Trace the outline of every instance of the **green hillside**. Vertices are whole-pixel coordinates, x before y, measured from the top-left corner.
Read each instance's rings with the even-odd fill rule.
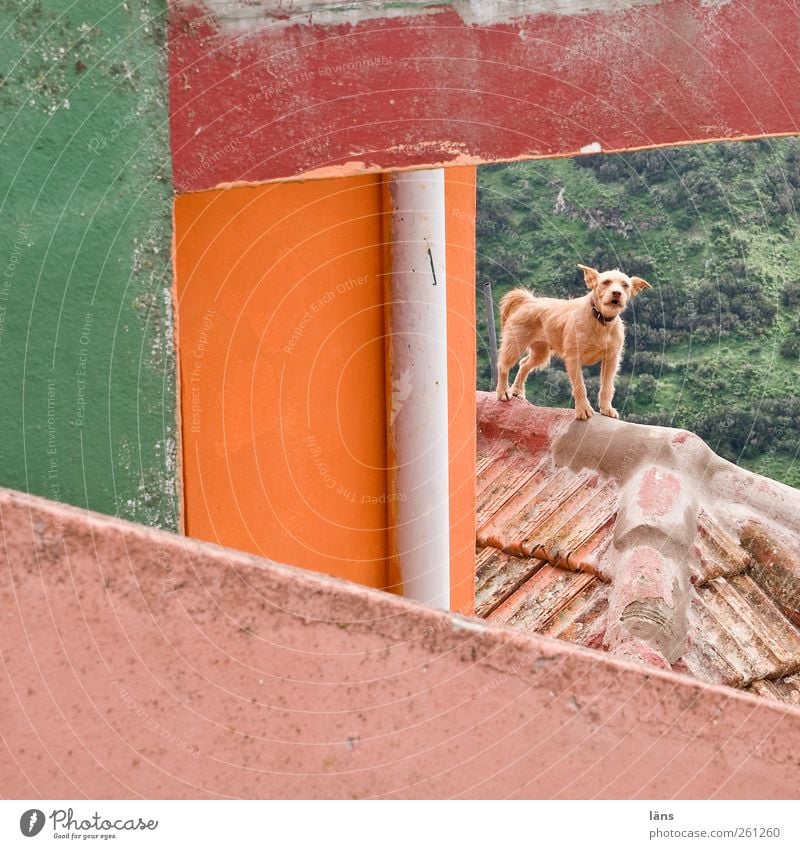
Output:
[[[604,269],[617,267],[648,280],[655,288],[640,295],[626,313],[627,349],[618,380],[615,405],[625,420],[687,428],[699,434],[721,455],[747,468],[800,488],[800,222],[800,142],[795,138],[727,143],[479,168],[477,225],[479,282],[492,280],[495,305],[507,288],[523,284],[539,294],[568,298],[586,293],[578,262]],[[560,362],[555,361],[548,371],[533,373],[528,382],[528,399],[539,405],[572,406],[569,383]],[[479,297],[478,388],[491,389],[483,301]],[[584,370],[593,404],[597,393],[599,366]]]

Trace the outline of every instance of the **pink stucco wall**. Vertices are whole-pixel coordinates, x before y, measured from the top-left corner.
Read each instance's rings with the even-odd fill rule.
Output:
[[[426,609],[382,593],[0,489],[0,676],[0,793],[7,797],[521,797],[793,797],[796,793],[800,711],[556,642]]]

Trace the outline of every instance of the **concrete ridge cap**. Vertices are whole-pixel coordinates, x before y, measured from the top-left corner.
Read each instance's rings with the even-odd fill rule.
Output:
[[[479,428],[491,437],[525,442],[527,435],[520,432],[528,422],[539,428],[537,447],[547,448],[555,465],[568,468],[577,474],[586,468],[616,481],[621,488],[645,465],[657,466],[679,476],[682,482],[699,497],[715,499],[727,517],[736,509],[744,506],[763,516],[766,521],[777,522],[800,534],[800,490],[743,468],[717,454],[707,443],[694,433],[685,429],[635,423],[616,420],[596,414],[587,422],[576,422],[570,409],[537,407],[514,399],[507,402],[498,402],[493,393],[477,392],[477,415]],[[492,422],[498,409],[502,409],[502,417]]]
[[[687,560],[685,545],[673,534],[666,530],[641,523],[636,525],[623,535],[621,539],[614,539],[605,554],[605,559],[624,556],[629,552],[642,548],[651,548],[659,552],[665,559],[676,563]]]

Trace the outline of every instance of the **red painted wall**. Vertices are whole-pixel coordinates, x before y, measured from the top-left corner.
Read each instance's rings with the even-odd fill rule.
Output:
[[[800,113],[800,19],[795,2],[671,0],[655,4],[599,2],[600,11],[578,14],[539,14],[507,21],[487,20],[487,9],[504,5],[475,2],[458,7],[474,13],[476,21],[468,24],[449,4],[423,10],[408,5],[393,10],[393,17],[366,17],[358,23],[306,23],[309,17],[260,18],[249,9],[245,25],[210,13],[202,3],[172,2],[170,29],[170,94],[174,181],[181,190],[204,189],[227,182],[272,180],[321,169],[339,173],[450,163],[574,154],[593,142],[610,151],[697,140],[797,132]]]

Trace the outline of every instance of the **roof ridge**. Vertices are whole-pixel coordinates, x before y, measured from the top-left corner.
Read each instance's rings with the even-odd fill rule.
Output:
[[[595,594],[584,591],[591,585],[608,587],[608,608],[592,614],[591,643],[621,656],[687,671],[696,677],[745,689],[789,679],[783,699],[795,699],[793,675],[800,675],[800,628],[800,540],[795,540],[795,521],[782,525],[795,505],[800,513],[800,493],[731,466],[690,432],[636,425],[595,417],[588,422],[567,421],[564,412],[499,401],[487,396],[479,402],[478,451],[497,466],[483,462],[477,490],[481,521],[476,541],[497,553],[483,559],[480,590],[484,600],[482,614],[517,627],[561,633],[581,641],[580,610]],[[607,496],[610,504],[607,517],[600,507]],[[570,625],[560,627],[568,608]],[[502,571],[497,583],[490,569]]]

